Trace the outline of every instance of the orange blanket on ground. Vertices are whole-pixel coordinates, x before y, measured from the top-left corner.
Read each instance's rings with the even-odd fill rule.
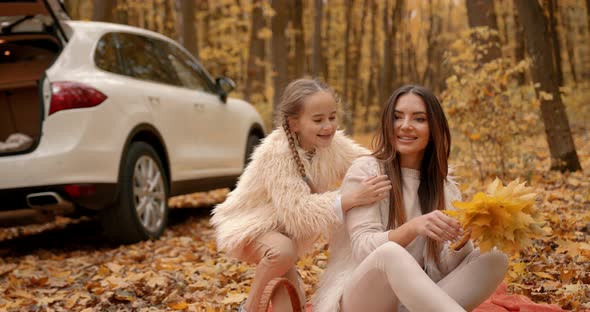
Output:
[[[532,300],[525,296],[519,295],[508,295],[506,291],[507,287],[505,283],[501,283],[494,294],[478,307],[473,312],[503,312],[510,311],[533,312],[548,312],[565,311],[558,306],[553,304],[538,304],[533,302]]]
[[[496,290],[494,294],[472,312],[505,312],[509,311],[532,312],[558,312],[565,311],[558,306],[553,304],[539,304],[535,303],[530,299],[525,296],[519,295],[507,295],[507,287],[505,283],[502,283]],[[306,312],[312,312],[311,304],[306,304]]]

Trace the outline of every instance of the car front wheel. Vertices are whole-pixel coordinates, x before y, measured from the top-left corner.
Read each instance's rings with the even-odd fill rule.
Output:
[[[122,175],[120,183],[120,190],[116,204],[104,210],[101,219],[105,234],[109,240],[119,243],[132,243],[147,239],[158,239],[165,229],[168,217],[168,181],[160,158],[156,152],[149,144],[142,142],[134,142],[130,146],[126,157],[123,161]]]

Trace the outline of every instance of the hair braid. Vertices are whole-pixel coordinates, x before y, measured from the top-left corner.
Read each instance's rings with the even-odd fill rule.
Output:
[[[297,165],[299,173],[304,181],[306,182],[310,189],[312,193],[317,193],[315,186],[311,180],[307,175],[305,169],[298,152],[297,152],[295,140],[293,135],[290,130],[287,117],[285,115],[283,122],[283,127],[287,136],[289,144],[290,149],[293,157]]]

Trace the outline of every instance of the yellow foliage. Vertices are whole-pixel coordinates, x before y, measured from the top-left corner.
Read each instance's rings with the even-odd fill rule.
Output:
[[[481,62],[486,46],[478,39],[491,35],[485,28],[462,32],[458,39],[450,45],[450,49],[446,56],[453,73],[446,81],[448,88],[442,95],[442,102],[449,119],[450,128],[454,131],[453,136],[454,141],[452,158],[478,169],[481,178],[499,175],[504,177],[521,174],[523,169],[531,169],[532,154],[522,147],[522,143],[528,136],[541,133],[538,109],[538,100],[532,86],[520,86],[517,80],[518,76],[529,67],[529,61],[523,61],[516,64],[509,57],[501,57],[485,63]]]
[[[474,195],[473,200],[469,202],[462,202],[456,201],[452,203],[459,210],[455,211],[447,211],[448,214],[456,217],[464,228],[472,228],[472,238],[478,242],[482,251],[488,251],[495,246],[506,253],[513,254],[531,245],[531,240],[544,233],[541,224],[537,219],[538,215],[534,207],[535,198],[536,196],[531,187],[527,187],[517,179],[504,186],[497,177],[489,186],[486,193],[480,192]]]

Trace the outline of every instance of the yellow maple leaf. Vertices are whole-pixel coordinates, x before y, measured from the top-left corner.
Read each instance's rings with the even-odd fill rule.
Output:
[[[533,274],[539,277],[552,280],[555,280],[555,278],[551,275],[545,272],[533,272]]]
[[[167,304],[168,307],[174,310],[184,310],[188,308],[188,305],[186,301],[179,301],[181,302],[176,302]]]
[[[450,215],[456,217],[463,227],[472,229],[472,238],[478,242],[481,250],[485,252],[496,247],[507,253],[515,253],[531,245],[531,239],[543,234],[542,224],[538,221],[539,214],[534,207],[535,197],[536,195],[531,187],[526,186],[517,179],[505,186],[497,177],[488,187],[486,193],[480,192],[474,195],[473,199],[468,202],[454,201],[453,205],[459,210],[446,212]]]

